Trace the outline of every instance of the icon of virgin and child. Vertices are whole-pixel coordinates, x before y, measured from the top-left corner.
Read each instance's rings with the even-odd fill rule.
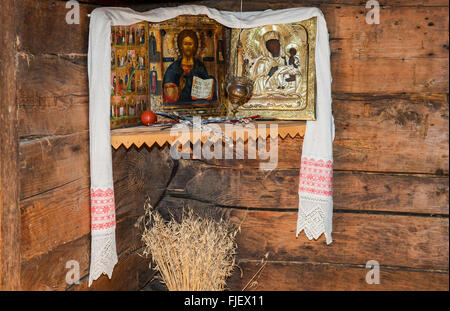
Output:
[[[199,45],[199,41],[196,32],[189,29],[185,29],[178,34],[177,43],[179,54],[179,58],[172,63],[167,69],[164,74],[163,82],[164,94],[164,104],[168,106],[194,107],[201,106],[208,106],[217,102],[217,90],[215,76],[209,75],[204,63],[199,60],[196,55]]]
[[[298,44],[291,43],[284,46],[283,36],[278,31],[268,31],[261,37],[262,41],[260,55],[249,69],[249,76],[254,81],[253,98],[265,98],[269,95],[279,95],[287,97],[299,97],[300,91],[302,74],[303,74],[298,53]]]

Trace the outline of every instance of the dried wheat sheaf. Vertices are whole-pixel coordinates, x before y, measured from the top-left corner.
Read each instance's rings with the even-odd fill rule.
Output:
[[[162,280],[170,291],[220,291],[225,289],[227,276],[229,277],[235,265],[236,244],[235,237],[238,231],[228,220],[222,218],[218,220],[208,217],[200,217],[194,214],[193,209],[184,210],[180,221],[175,220],[173,216],[167,221],[146,201],[145,206],[144,228],[142,238],[145,244],[144,255],[150,255],[155,264],[155,268],[161,275]]]

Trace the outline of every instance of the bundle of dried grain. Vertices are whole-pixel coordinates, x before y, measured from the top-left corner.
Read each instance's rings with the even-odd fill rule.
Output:
[[[176,221],[173,216],[169,221],[164,220],[160,214],[147,201],[145,205],[146,213],[142,238],[145,243],[144,255],[151,255],[156,265],[155,269],[160,272],[163,281],[170,291],[217,291],[224,290],[226,283],[226,278],[230,276],[235,264],[236,243],[235,238],[237,231],[229,221],[222,218],[218,220],[208,217],[199,217],[190,209],[184,211],[181,221]]]

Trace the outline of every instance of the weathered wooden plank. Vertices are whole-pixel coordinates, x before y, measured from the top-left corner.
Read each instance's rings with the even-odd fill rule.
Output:
[[[382,174],[374,174],[358,172],[334,172],[334,208],[342,210],[379,211],[401,212],[406,213],[441,214],[448,215],[449,211],[448,204],[449,198],[448,193],[449,185],[447,177],[438,177]]]
[[[21,201],[20,205],[22,213],[21,220],[21,260],[27,260],[32,257],[46,253],[57,246],[77,239],[89,233],[90,231],[90,206],[89,189],[90,181],[85,177],[48,192]]]
[[[21,97],[19,104],[19,125],[20,123],[19,134],[20,137],[40,137],[58,135],[65,135],[81,131],[85,131],[89,129],[88,118],[88,97],[84,96],[62,96],[60,97],[38,97],[37,99],[33,97]]]
[[[90,237],[86,235],[72,242],[60,245],[48,253],[38,256],[26,261],[22,262],[22,270],[21,281],[23,290],[43,291],[54,290],[64,290],[70,286],[66,281],[66,275],[69,271],[65,264],[70,260],[74,260],[78,262],[80,270],[80,276],[86,275],[89,271],[90,251]]]
[[[150,259],[143,256],[138,252],[133,253],[133,254],[121,256],[115,268],[110,280],[107,275],[102,275],[93,283],[91,287],[88,287],[88,279],[83,280],[79,285],[75,286],[70,290],[79,291],[85,291],[89,290],[98,291],[134,291],[139,290],[154,276],[155,271],[150,268]]]
[[[410,172],[440,174],[448,174],[449,156],[448,144],[449,140],[448,131],[448,115],[449,111],[447,95],[423,95],[392,98],[375,98],[369,101],[359,98],[354,101],[341,101],[336,100],[333,104],[336,132],[336,137],[333,145],[335,169],[393,172]]]
[[[116,229],[116,246],[117,252],[119,256],[125,255],[129,255],[133,253],[144,246],[143,241],[141,240],[143,228],[141,224],[139,216],[143,215],[143,213],[140,215],[135,217],[131,217],[123,218],[119,219]]]
[[[439,175],[448,174],[449,156],[448,116],[449,112],[447,94],[405,94],[376,96],[369,94],[361,95],[335,94],[333,102],[333,113],[335,120],[336,135],[333,146],[334,162],[334,170],[350,170],[380,172],[405,172],[435,174]],[[278,148],[278,160],[277,169],[298,169],[300,165],[301,149],[303,139],[299,137],[292,138],[288,137],[283,140],[279,139]],[[219,166],[238,167],[259,167],[261,160],[249,160],[247,151],[244,160],[203,160],[201,161]]]
[[[279,9],[295,7],[310,6],[322,7],[329,5],[333,5],[340,8],[343,6],[356,6],[363,10],[365,9],[366,1],[360,0],[329,0],[325,2],[321,0],[291,0],[287,1],[273,0],[269,0],[265,1],[261,0],[252,0],[254,1],[243,2],[243,11],[247,11],[273,9]],[[150,4],[145,0],[133,0],[136,4],[132,6],[140,11],[144,11],[159,6],[176,6],[180,3],[187,4],[192,4],[203,5],[221,10],[233,11],[237,12],[240,11],[240,3],[233,0],[223,0],[219,1],[213,0],[191,1],[179,0],[171,3],[166,2],[159,4],[160,0],[155,1],[156,4]],[[379,3],[382,8],[397,7],[419,7],[423,6],[428,7],[448,7],[448,3],[443,0],[416,0],[412,1],[404,0],[380,0]],[[106,0],[89,0],[84,2],[96,3],[104,1]]]
[[[68,24],[66,21],[66,16],[71,9],[66,8],[66,2],[62,1],[37,0],[22,0],[20,4],[16,6],[16,13],[18,17],[18,22],[16,26],[18,50],[27,52],[33,54],[73,54],[87,53],[89,29],[89,18],[87,15],[96,7],[91,5],[79,4],[79,24]]]
[[[188,198],[194,198],[198,200],[220,205],[229,206],[261,207],[266,208],[295,208],[297,199],[298,185],[298,171],[290,170],[291,171],[275,170],[268,172],[255,169],[223,168],[223,169],[204,165],[198,162],[191,162],[188,160],[180,160],[178,171],[168,186],[168,194],[177,195],[182,195]]]
[[[14,13],[15,2],[11,0],[2,1],[2,8],[0,11],[0,18],[2,25],[2,29],[0,32],[0,43],[2,47],[0,51],[0,121],[2,128],[0,135],[0,290],[20,290],[20,220],[19,199],[18,160],[19,149],[18,144],[18,131],[16,97],[16,68],[15,61],[16,47],[13,43],[15,40],[15,30],[16,17]]]
[[[303,138],[298,135],[294,137],[288,135],[283,139],[278,136],[278,159],[273,160],[276,165],[276,170],[295,169],[299,169],[300,167],[301,154],[303,142]],[[201,159],[197,159],[194,161],[200,161],[207,164],[219,167],[240,168],[254,168],[259,169],[261,164],[262,163],[270,161],[270,159],[261,159],[256,151],[256,159],[249,159],[249,154],[248,149],[250,145],[257,150],[257,145],[262,142],[255,142],[252,138],[244,144],[244,159],[237,159],[236,152],[236,143],[234,146],[233,155],[233,159],[226,159],[222,156],[223,159],[205,159],[203,156]],[[270,137],[266,139],[266,150],[270,150]]]
[[[37,23],[26,23],[17,26],[18,32],[18,40],[24,52],[18,53],[18,77],[17,94],[19,106],[20,137],[55,135],[63,135],[88,129],[88,100],[87,55],[81,53],[87,49],[88,28],[87,23],[87,10],[92,8],[91,6],[81,5],[82,25],[68,25],[65,21],[65,2],[41,1],[25,1],[25,4],[18,9],[20,14],[24,15],[24,23],[27,18]],[[55,22],[65,25],[48,27]],[[42,36],[49,31],[49,36]],[[48,31],[43,31],[43,27]]]
[[[367,24],[365,17],[368,10],[364,6],[346,7],[339,7],[332,5],[326,5],[321,8],[324,14],[330,34],[330,46],[332,55],[357,60],[364,60],[369,64],[374,58],[401,59],[426,58],[448,58],[448,16],[443,8],[417,7],[389,7],[380,9],[380,24]]]
[[[82,132],[64,136],[47,137],[43,139],[21,142],[20,147],[20,183],[21,187],[20,198],[23,199],[49,190],[84,177],[89,176],[89,155],[88,132]]]
[[[293,209],[298,209],[298,169],[284,170],[276,170],[268,172],[250,168],[221,168],[187,160],[181,160],[178,170],[168,187],[167,194],[209,202],[216,205],[234,207]],[[380,211],[448,215],[448,177],[421,176],[374,173],[334,171],[334,209],[339,210],[366,211]]]
[[[137,290],[143,287],[155,273],[149,267],[150,259],[142,255],[142,248],[144,245],[141,239],[143,227],[136,226],[139,217],[134,217],[124,219],[119,221],[116,231],[116,244],[118,255],[118,262],[115,266],[111,280],[105,275],[103,275],[93,282],[92,286],[88,288],[88,277],[83,278],[78,285],[73,286],[70,290],[80,291],[93,290]]]
[[[149,196],[151,204],[155,205],[161,198],[171,177],[175,165],[174,161],[170,156],[168,149],[160,148],[156,146],[149,148],[145,146],[138,148],[133,147],[127,150],[122,146],[117,150],[113,150],[113,170],[116,208],[117,218],[134,216],[143,214],[145,202]]]
[[[380,284],[367,284],[365,275],[370,271],[363,266],[359,267],[345,265],[310,263],[268,262],[260,272],[256,274],[261,267],[261,261],[239,262],[239,266],[242,270],[243,278],[240,277],[240,272],[237,268],[227,281],[227,285],[230,290],[240,291],[244,288],[248,291],[377,291],[381,290],[388,291],[416,291],[420,290],[431,291],[448,291],[448,273],[441,273],[422,271],[415,271],[400,269],[391,269],[380,267]],[[253,276],[255,277],[249,284]]]
[[[429,269],[448,270],[448,218],[427,218],[410,216],[353,214],[345,213],[335,213],[333,217],[333,243],[327,247],[322,236],[320,241],[308,241],[303,232],[295,239],[295,233],[297,213],[263,212],[255,212],[235,211],[232,215],[238,218],[234,221],[241,223],[241,233],[237,239],[239,247],[238,252],[240,257],[253,259],[262,258],[266,252],[270,252],[272,260],[285,260],[360,264],[364,264],[369,260],[378,260],[380,265]]]
[[[403,7],[383,7],[380,12],[380,24],[367,24],[364,17],[368,11],[364,6],[356,7],[338,7],[331,5],[320,6],[325,16],[330,34],[330,46],[332,53],[331,65],[333,80],[333,92],[368,93],[400,93],[405,91],[412,92],[448,92],[448,15],[443,8]]]
[[[330,33],[330,45],[332,52],[332,61],[333,91],[338,92],[365,93],[397,93],[406,91],[411,92],[448,92],[448,19],[448,15],[440,8],[390,8],[382,9],[380,13],[380,25],[366,24],[365,17],[367,10],[358,7],[336,9],[332,7],[324,7],[323,10]]]
[[[332,88],[333,92],[364,93],[384,94],[389,93],[399,93],[404,91],[421,93],[422,92],[440,92],[444,93],[448,92],[448,72],[449,64],[448,59],[443,58],[431,59],[385,59],[379,58],[367,60],[333,57],[331,66],[333,81]]]
[[[22,274],[21,278],[23,290],[66,290],[74,285],[66,283],[66,274],[70,271],[66,266],[67,261],[74,260],[78,262],[80,270],[80,279],[89,274],[90,252],[90,234],[86,234],[78,239],[59,245],[47,253],[36,256],[28,260],[22,261]],[[133,225],[137,222],[137,217],[133,218],[124,218],[118,221],[116,229],[116,245],[117,253],[125,255],[121,260],[143,246],[140,240],[141,230]],[[125,278],[126,272],[118,276],[119,278]],[[80,286],[85,281],[81,280]],[[92,286],[95,288],[95,281]]]
[[[226,209],[226,213],[234,224],[241,227],[236,239],[238,246],[238,258],[245,259],[260,260],[269,251],[271,260],[363,265],[370,260],[377,260],[382,266],[405,267],[420,269],[443,270],[448,271],[448,260],[449,256],[448,239],[449,219],[440,217],[424,217],[381,214],[339,213],[335,212],[333,216],[333,244],[327,245],[323,236],[316,241],[307,239],[303,232],[296,238],[297,211],[286,212],[278,211],[256,211],[241,209]],[[216,208],[213,204],[178,198],[165,197],[157,208],[178,214],[182,206],[189,207],[197,210]]]
[[[87,56],[67,55],[60,56],[54,55],[39,55],[37,56],[21,53],[18,58],[18,82],[17,89],[19,106],[23,101],[27,105],[38,105],[43,98],[49,98],[62,97],[70,95],[75,96],[88,96]]]

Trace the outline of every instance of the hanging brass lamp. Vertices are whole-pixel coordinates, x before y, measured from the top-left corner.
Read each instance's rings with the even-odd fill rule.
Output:
[[[253,89],[253,81],[239,73],[238,72],[238,68],[239,64],[238,57],[242,52],[242,48],[241,37],[242,29],[240,29],[235,57],[235,66],[233,75],[228,77],[227,82],[226,90],[228,94],[228,97],[232,106],[231,111],[235,117],[239,107],[246,103],[251,97]],[[241,1],[241,15],[242,13],[242,0]]]

